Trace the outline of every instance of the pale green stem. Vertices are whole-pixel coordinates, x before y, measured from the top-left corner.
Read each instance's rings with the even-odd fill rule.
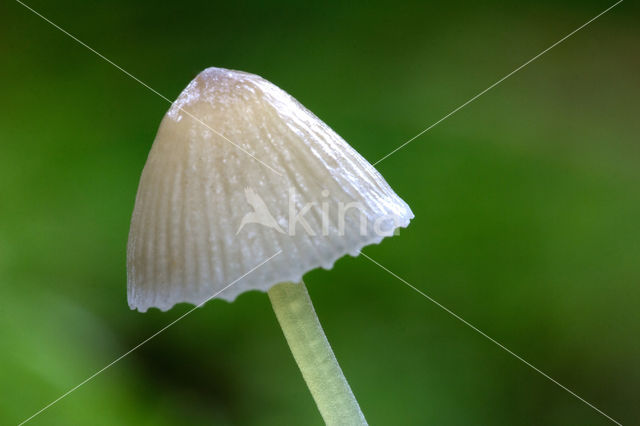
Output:
[[[354,426],[367,424],[358,404],[340,368],[317,317],[304,283],[297,284],[289,283],[281,283],[271,288],[268,293],[274,310],[296,362],[326,424],[330,426],[339,425],[347,425]]]

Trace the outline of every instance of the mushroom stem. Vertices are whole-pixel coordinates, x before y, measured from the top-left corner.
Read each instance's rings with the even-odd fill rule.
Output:
[[[324,420],[327,425],[367,425],[366,421],[329,344],[316,314],[304,283],[295,284],[291,283],[281,283],[271,288],[268,292],[273,308],[296,362]]]

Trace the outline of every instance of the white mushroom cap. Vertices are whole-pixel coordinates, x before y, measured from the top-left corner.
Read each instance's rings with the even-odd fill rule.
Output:
[[[230,301],[249,289],[265,291],[281,282],[299,282],[305,273],[318,267],[330,269],[336,260],[347,254],[356,256],[362,247],[379,242],[399,227],[406,227],[413,215],[408,205],[394,193],[381,175],[337,134],[286,92],[257,75],[218,68],[208,68],[199,74],[180,95],[162,120],[141,177],[132,218],[128,246],[128,300],[131,308],[144,312],[151,306],[165,311],[181,301],[199,305],[229,286],[216,296]],[[277,253],[268,263],[255,267]]]

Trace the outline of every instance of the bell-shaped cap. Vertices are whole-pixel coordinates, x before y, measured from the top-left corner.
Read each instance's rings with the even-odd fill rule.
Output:
[[[177,303],[186,302],[198,305],[215,296],[231,301],[247,290],[266,290],[281,282],[299,282],[305,273],[318,267],[330,269],[336,260],[347,254],[356,256],[362,247],[379,242],[399,227],[406,227],[413,215],[408,205],[394,193],[382,176],[334,131],[287,93],[257,75],[217,68],[208,68],[199,74],[178,97],[162,121],[141,176],[131,223],[128,246],[128,299],[130,307],[144,312],[150,307],[167,310]]]

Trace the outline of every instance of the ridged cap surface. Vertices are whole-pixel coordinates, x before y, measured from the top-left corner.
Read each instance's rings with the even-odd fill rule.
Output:
[[[413,215],[407,204],[394,193],[382,176],[335,132],[287,93],[257,75],[217,68],[208,68],[199,74],[178,97],[162,121],[141,176],[130,228],[127,259],[129,306],[143,312],[153,306],[165,311],[181,301],[199,305],[214,296],[231,301],[247,290],[265,290],[282,281],[300,282],[303,274],[317,267],[330,269],[335,261],[346,254],[357,255],[363,246],[379,242],[399,227],[406,227]]]

